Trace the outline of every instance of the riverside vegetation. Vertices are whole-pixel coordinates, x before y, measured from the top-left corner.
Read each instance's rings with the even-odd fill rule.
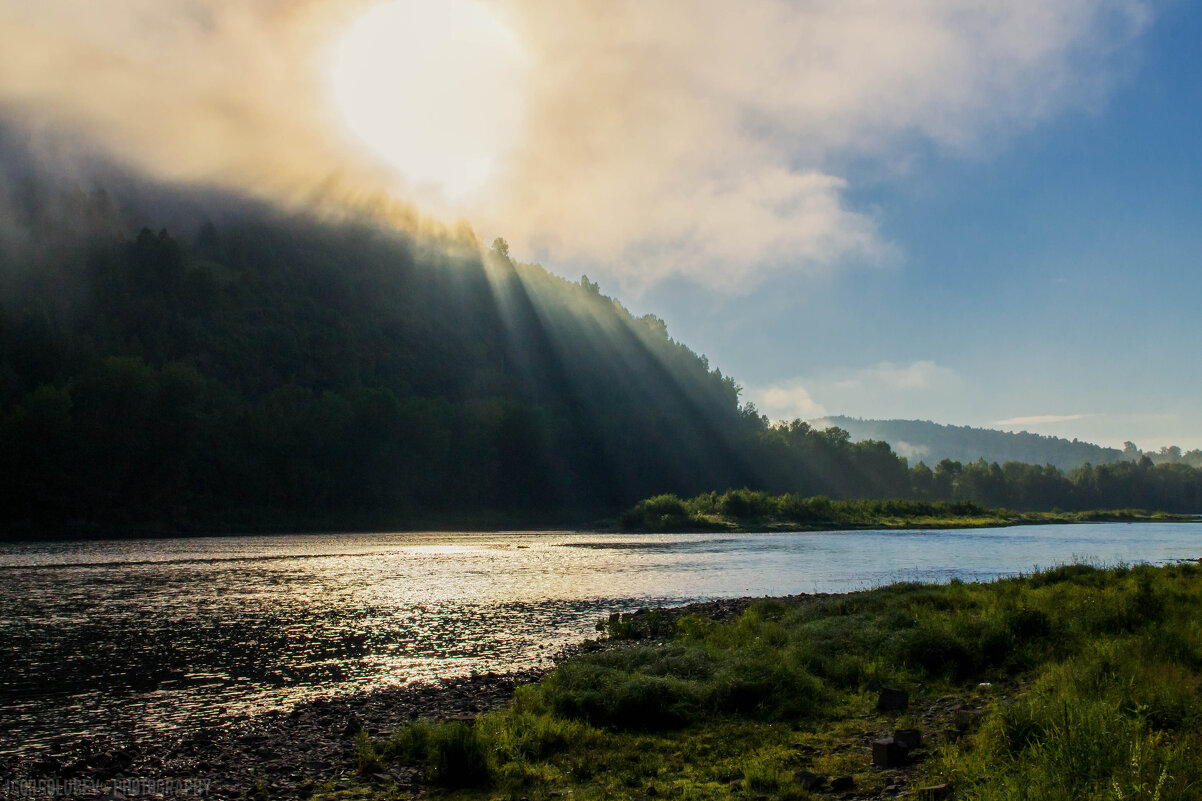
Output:
[[[896,585],[847,595],[759,601],[723,623],[698,614],[672,615],[670,610],[615,616],[598,626],[610,635],[595,650],[568,660],[536,684],[519,687],[509,707],[472,720],[418,721],[386,737],[359,736],[356,757],[361,779],[354,786],[318,788],[317,798],[391,798],[383,767],[416,765],[436,792],[452,799],[773,799],[918,797],[1002,801],[1035,798],[1051,801],[1185,801],[1202,795],[1202,623],[1202,566],[1186,563],[1157,568],[1068,566],[986,584]],[[872,746],[900,729],[922,745],[874,767]],[[906,708],[885,710],[880,702],[908,694]]]
[[[1102,522],[1196,522],[1198,517],[1134,509],[1097,510],[1073,512],[1022,512],[998,508],[986,508],[968,501],[863,500],[833,500],[823,496],[805,498],[791,493],[777,496],[744,488],[721,493],[709,492],[684,501],[671,493],[642,500],[618,518],[618,526],[627,531],[667,532],[672,531],[746,531],[821,530],[866,528],[969,528],[1051,523]]]

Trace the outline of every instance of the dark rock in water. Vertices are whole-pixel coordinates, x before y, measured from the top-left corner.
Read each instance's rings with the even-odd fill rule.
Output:
[[[794,773],[794,779],[805,791],[813,790],[821,786],[824,782],[823,778],[807,770],[799,770]]]
[[[894,734],[894,740],[909,749],[919,748],[922,743],[922,735],[920,730],[916,729],[899,729]]]
[[[879,692],[877,706],[878,711],[904,711],[909,706],[909,697],[906,691],[896,688],[888,686],[882,686]]]
[[[909,748],[891,737],[872,741],[872,761],[874,766],[882,768],[891,768],[904,766],[908,762]]]

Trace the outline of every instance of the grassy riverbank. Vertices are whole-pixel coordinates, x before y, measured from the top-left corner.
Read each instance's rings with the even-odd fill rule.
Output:
[[[832,500],[825,497],[775,496],[759,491],[745,489],[706,493],[687,500],[665,494],[645,499],[615,518],[605,509],[570,512],[537,511],[463,511],[455,513],[398,516],[375,513],[343,514],[320,517],[290,515],[277,512],[210,517],[204,522],[183,520],[101,525],[81,522],[0,527],[0,541],[31,541],[170,538],[175,537],[315,533],[370,533],[435,531],[526,532],[530,531],[735,532],[852,530],[869,528],[902,529],[982,528],[1047,523],[1108,522],[1202,522],[1195,516],[1131,509],[1060,512],[1022,512],[981,506],[967,501],[855,500]]]
[[[470,721],[418,722],[389,736],[358,741],[359,782],[352,787],[319,789],[318,798],[390,798],[384,767],[418,764],[435,791],[460,799],[769,799],[939,797],[993,801],[1034,798],[1056,801],[1196,799],[1202,790],[1202,567],[1185,565],[1100,570],[1078,565],[989,584],[897,585],[851,595],[758,602],[731,622],[650,612],[605,621],[610,646],[570,659],[538,684],[520,687],[510,708]],[[873,766],[874,743],[901,729],[918,729],[923,742],[895,765]],[[908,693],[905,709],[882,711],[883,687]]]
[[[689,499],[681,499],[674,495],[660,495],[643,500],[622,515],[616,525],[627,531],[662,532],[695,531],[793,531],[877,528],[889,529],[912,528],[926,529],[992,527],[1054,523],[1105,522],[1197,522],[1197,517],[1134,509],[1102,510],[1067,512],[1018,512],[1006,509],[988,508],[966,501],[860,500],[833,500],[822,496],[806,498],[789,494],[776,496],[754,490],[742,489],[708,493]]]

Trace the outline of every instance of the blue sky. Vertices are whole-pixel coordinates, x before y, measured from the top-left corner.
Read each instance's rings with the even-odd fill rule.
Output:
[[[1146,449],[1170,443],[1202,448],[1202,374],[1197,361],[1202,340],[1202,5],[1181,3],[1158,7],[1150,25],[1124,52],[1099,101],[1085,108],[1071,108],[965,155],[928,147],[901,171],[882,169],[870,160],[851,166],[847,202],[854,209],[871,215],[900,253],[888,264],[851,265],[823,279],[797,274],[768,281],[749,294],[727,299],[683,278],[663,283],[634,304],[664,316],[674,334],[740,380],[750,398],[772,417],[843,413],[874,418],[907,417],[955,423],[1023,429],[1117,445],[1130,438]]]

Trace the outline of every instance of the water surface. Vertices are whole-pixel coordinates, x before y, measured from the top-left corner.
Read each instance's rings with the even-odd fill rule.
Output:
[[[594,621],[611,611],[713,598],[849,591],[897,581],[986,580],[1070,561],[1159,563],[1202,556],[1202,527],[1178,524],[1086,524],[929,532],[862,532],[726,535],[635,535],[556,533],[311,535],[0,545],[0,755],[92,734],[142,740],[326,696],[417,680],[539,666],[562,647],[594,634]]]

